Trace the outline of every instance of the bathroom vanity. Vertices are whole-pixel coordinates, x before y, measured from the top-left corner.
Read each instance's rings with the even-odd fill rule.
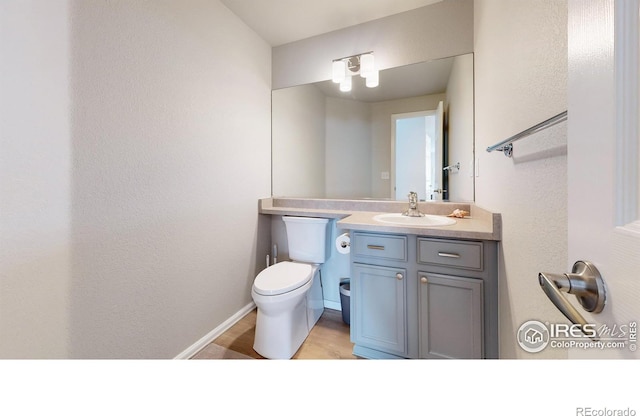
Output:
[[[497,242],[438,238],[412,234],[379,233],[351,231],[352,252],[351,263],[351,337],[355,345],[353,354],[368,358],[498,358],[497,273]]]
[[[407,203],[358,201],[332,203],[326,200],[270,200],[261,203],[260,213],[280,215],[315,215],[335,218],[337,229],[350,235],[350,291],[351,340],[354,344],[354,355],[365,358],[464,358],[475,359],[499,357],[498,326],[498,244],[501,232],[501,216],[469,204],[461,207],[471,212],[470,217],[458,219],[454,225],[428,227],[409,224],[388,224],[376,220],[381,212],[402,212]],[[420,210],[429,214],[444,215],[461,206],[453,203],[426,203],[420,205]]]

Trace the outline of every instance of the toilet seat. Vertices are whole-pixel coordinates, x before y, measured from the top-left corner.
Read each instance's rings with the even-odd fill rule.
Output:
[[[285,261],[274,265],[265,269],[259,273],[254,282],[253,289],[256,293],[265,296],[273,296],[278,295],[292,291],[302,286],[311,280],[315,271],[313,266],[309,264]]]

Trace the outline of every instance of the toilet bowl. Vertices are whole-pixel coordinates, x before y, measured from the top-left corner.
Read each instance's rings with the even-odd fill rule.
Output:
[[[323,304],[320,282],[319,267],[315,265],[291,262],[282,262],[264,270],[256,277],[252,289],[252,297],[258,309],[253,349],[263,357],[273,359],[288,359],[292,357],[306,338],[310,331],[322,314]]]
[[[253,350],[263,357],[273,359],[289,359],[296,353],[324,311],[320,271],[320,266],[326,259],[327,248],[326,237],[329,221],[323,218],[283,217],[287,231],[287,237],[289,245],[289,257],[293,260],[281,262],[267,268],[260,272],[254,281],[251,293],[258,310]]]

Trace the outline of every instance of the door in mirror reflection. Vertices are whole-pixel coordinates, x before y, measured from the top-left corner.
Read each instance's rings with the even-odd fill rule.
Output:
[[[436,111],[424,111],[393,115],[392,120],[393,131],[392,150],[394,164],[391,193],[398,200],[406,199],[410,191],[417,192],[420,200],[442,200],[443,195],[446,191],[442,189],[442,160],[441,156],[443,144],[443,103],[440,102]]]

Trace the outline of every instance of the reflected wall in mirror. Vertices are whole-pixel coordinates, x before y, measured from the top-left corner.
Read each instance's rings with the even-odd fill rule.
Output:
[[[276,90],[272,91],[272,196],[277,197],[352,199],[406,199],[405,190],[417,191],[421,200],[474,201],[473,54],[468,54],[380,71],[380,80],[378,88],[365,88],[364,79],[354,78],[352,92],[340,92],[337,84],[327,81]],[[423,126],[403,138],[396,137],[396,133],[409,130],[402,121],[415,116],[424,118],[411,124]]]

